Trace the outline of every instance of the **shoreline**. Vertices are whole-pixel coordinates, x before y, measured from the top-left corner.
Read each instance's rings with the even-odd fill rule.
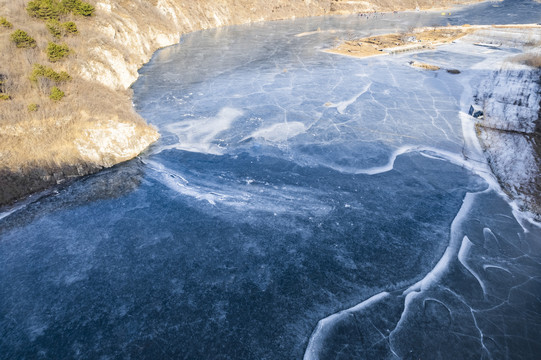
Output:
[[[0,208],[15,204],[29,195],[55,186],[73,177],[81,177],[136,157],[159,137],[159,132],[134,112],[130,87],[139,77],[138,70],[149,61],[157,50],[177,44],[182,34],[213,28],[257,22],[316,16],[337,15],[329,0],[295,1],[279,1],[273,4],[259,3],[249,10],[238,4],[218,4],[203,1],[197,7],[179,0],[164,0],[160,4],[136,3],[131,5],[110,0],[88,0],[96,9],[95,15],[88,19],[76,19],[82,38],[92,34],[90,42],[80,42],[76,37],[64,39],[75,48],[76,57],[68,57],[60,66],[73,74],[72,84],[64,85],[68,90],[63,104],[55,104],[34,89],[31,94],[14,92],[11,101],[0,103],[10,115],[9,122],[0,124],[0,157],[4,176],[0,176]],[[28,16],[23,5],[0,0],[3,13],[16,26],[25,29],[42,29],[37,48],[44,48],[48,39],[43,21]],[[14,50],[14,58],[8,63],[20,63],[24,66],[11,75],[13,82],[26,82],[25,74],[31,71],[31,64],[27,65],[23,51]],[[43,118],[58,122],[59,118],[71,128],[67,133],[64,126],[40,126],[37,132],[34,124],[43,122]],[[368,6],[382,7],[376,1],[359,3],[348,14],[358,13]],[[37,102],[39,111],[35,113],[24,112],[29,100]],[[9,46],[8,33],[0,29],[0,47]],[[478,1],[449,0],[449,6],[484,2]],[[32,182],[32,187],[9,179],[20,178]],[[43,63],[47,61],[40,52],[34,52],[38,57],[37,61]],[[75,167],[77,171],[63,171],[67,167]],[[76,104],[85,104],[81,110]]]

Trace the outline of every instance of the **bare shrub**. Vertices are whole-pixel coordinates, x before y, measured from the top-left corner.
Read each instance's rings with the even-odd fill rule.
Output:
[[[524,54],[518,55],[512,58],[511,61],[533,67],[537,68],[541,68],[541,54],[526,53]]]

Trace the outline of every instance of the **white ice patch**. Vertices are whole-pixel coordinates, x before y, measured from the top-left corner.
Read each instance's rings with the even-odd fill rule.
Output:
[[[316,328],[311,336],[306,350],[304,355],[303,360],[307,360],[318,359],[323,349],[324,340],[327,336],[329,331],[339,320],[356,312],[362,311],[368,308],[372,305],[384,299],[390,295],[388,292],[382,292],[351,308],[342,311],[336,314],[333,314],[319,321]]]
[[[475,277],[482,289],[485,297],[487,293],[486,287],[483,281],[479,275],[468,263],[468,255],[473,247],[473,243],[469,239],[467,236],[464,236],[458,255],[458,259],[463,266]]]
[[[262,138],[270,142],[281,142],[286,141],[298,135],[306,132],[306,127],[304,123],[298,122],[290,122],[286,123],[279,123],[265,128],[259,129],[243,139],[242,141],[251,138]]]
[[[384,165],[376,167],[358,170],[353,173],[358,174],[363,174],[372,175],[384,173],[393,170],[395,162],[398,156],[408,153],[416,152],[425,157],[442,161],[447,161],[450,163],[464,168],[479,176],[486,181],[490,188],[498,190],[499,188],[497,181],[489,170],[486,168],[485,164],[478,164],[470,161],[465,157],[455,153],[431,147],[423,146],[405,146],[399,148],[391,154],[388,163]]]
[[[170,189],[181,194],[200,200],[206,201],[214,206],[218,202],[226,201],[230,197],[226,195],[210,191],[199,186],[191,186],[186,178],[179,173],[170,169],[155,161],[148,161],[147,164],[151,169],[156,170],[153,177],[161,183]]]
[[[178,143],[164,147],[163,150],[172,148],[194,152],[219,155],[223,154],[223,148],[214,142],[220,133],[229,129],[234,121],[243,114],[240,110],[226,107],[222,109],[215,117],[211,118],[196,119],[178,122],[164,126],[167,131],[174,134],[178,137]]]

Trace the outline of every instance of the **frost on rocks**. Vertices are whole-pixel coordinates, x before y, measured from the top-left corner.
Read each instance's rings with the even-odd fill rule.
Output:
[[[491,167],[506,192],[514,198],[522,209],[527,209],[539,214],[541,210],[539,195],[541,192],[539,148],[539,134],[535,134],[539,121],[541,98],[541,71],[524,65],[509,61],[504,63],[501,69],[492,73],[481,85],[477,99],[484,109],[485,118],[480,123],[480,139]]]
[[[530,68],[526,66],[507,62],[502,69],[492,74],[481,86],[483,92],[481,97],[484,109],[485,120],[483,125],[491,128],[529,133],[533,133],[535,129],[535,121],[538,117],[541,100],[541,92],[539,89],[539,84],[541,77],[541,71]]]

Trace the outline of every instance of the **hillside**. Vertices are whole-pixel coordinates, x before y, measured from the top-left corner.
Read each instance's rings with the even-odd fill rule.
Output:
[[[159,137],[158,132],[144,121],[132,108],[129,86],[138,78],[137,70],[148,61],[155,50],[178,42],[181,34],[220,26],[296,17],[369,11],[389,11],[447,6],[475,2],[468,0],[439,1],[427,0],[386,1],[292,0],[267,1],[227,0],[190,2],[181,0],[87,0],[64,0],[24,1],[0,0],[0,115],[0,205],[11,203],[24,196],[76,177],[88,174],[135,157]],[[40,3],[66,6],[74,9],[56,14],[47,13]],[[28,9],[32,4],[38,7],[33,13]],[[14,41],[14,33],[18,30],[19,41]]]

